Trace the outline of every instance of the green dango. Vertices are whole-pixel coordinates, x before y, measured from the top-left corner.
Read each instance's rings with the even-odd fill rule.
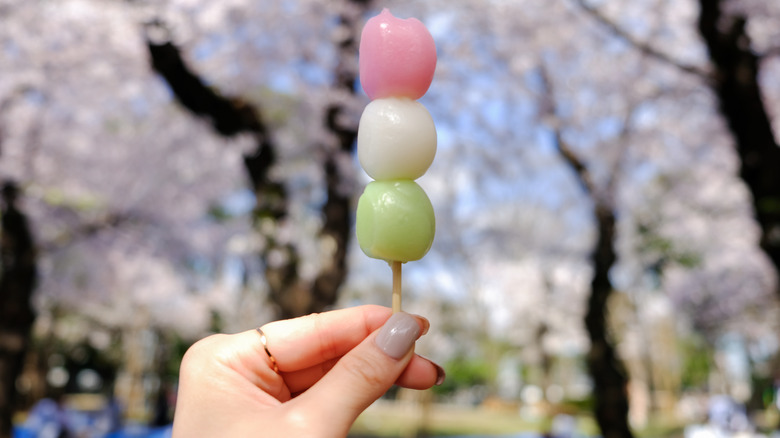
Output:
[[[371,257],[389,261],[405,262],[419,260],[427,253],[433,242],[435,231],[435,220],[433,207],[427,195],[416,182],[409,180],[382,180],[369,183],[358,201],[356,230],[359,244],[364,253]]]

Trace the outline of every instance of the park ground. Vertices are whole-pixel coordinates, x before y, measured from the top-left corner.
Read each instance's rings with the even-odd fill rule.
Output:
[[[366,410],[359,418],[352,430],[351,436],[356,437],[466,436],[471,437],[486,437],[499,436],[525,438],[544,436],[560,425],[553,424],[561,419],[576,428],[576,435],[582,437],[597,437],[598,430],[593,418],[586,414],[569,414],[565,413],[547,414],[539,410],[509,405],[484,404],[478,406],[432,403],[426,406],[411,402],[379,400]],[[645,438],[658,437],[682,437],[684,426],[665,419],[660,418],[655,420],[646,428],[637,432],[637,436]]]

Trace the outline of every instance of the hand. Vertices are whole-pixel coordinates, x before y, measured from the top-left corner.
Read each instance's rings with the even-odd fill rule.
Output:
[[[414,342],[429,329],[427,319],[401,312],[391,316],[390,308],[375,306],[362,306],[269,323],[262,327],[268,349],[273,355],[278,366],[278,373],[263,346],[260,334],[255,330],[229,335],[214,335],[197,342],[186,353],[181,364],[179,393],[173,427],[173,437],[329,437],[346,436],[357,416],[394,384],[413,389],[426,389],[443,382],[444,372],[438,365],[413,353]]]

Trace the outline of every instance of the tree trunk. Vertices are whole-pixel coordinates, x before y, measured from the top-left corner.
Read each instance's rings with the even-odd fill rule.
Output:
[[[628,378],[610,338],[607,320],[607,307],[609,298],[613,291],[609,273],[616,260],[616,255],[614,247],[616,219],[612,199],[612,180],[607,186],[607,190],[598,190],[587,167],[562,137],[551,82],[543,65],[540,71],[545,91],[542,107],[546,114],[556,124],[553,128],[556,147],[561,157],[572,170],[584,193],[593,201],[593,214],[597,228],[596,242],[591,255],[593,274],[585,321],[590,341],[590,348],[587,358],[589,373],[593,381],[594,407],[594,415],[604,438],[629,438],[633,436],[628,421],[629,402],[627,388]]]
[[[762,97],[759,82],[760,58],[752,51],[749,36],[746,31],[747,18],[742,16],[728,16],[721,8],[723,0],[700,0],[699,30],[706,44],[714,70],[713,89],[719,100],[720,110],[727,122],[736,142],[736,149],[741,160],[740,175],[751,192],[755,209],[755,218],[762,228],[761,246],[774,264],[776,271],[780,272],[780,153]],[[777,291],[780,297],[780,286]]]
[[[5,182],[2,191],[2,233],[0,237],[0,320],[0,438],[10,438],[16,393],[15,383],[22,370],[26,353],[29,345],[31,330],[35,317],[31,302],[37,279],[37,263],[33,236],[26,215],[17,205],[18,190],[14,182]]]
[[[314,282],[312,290],[313,305],[303,313],[320,311],[336,302],[337,293],[347,274],[347,250],[352,233],[351,208],[354,194],[352,176],[349,172],[345,172],[344,163],[350,162],[353,154],[357,135],[357,121],[345,117],[346,109],[342,100],[340,99],[326,107],[324,114],[324,124],[333,137],[333,144],[323,144],[323,149],[327,151],[324,168],[327,191],[327,199],[322,209],[324,222],[319,238],[336,243],[332,257],[324,263]],[[356,95],[357,75],[357,57],[363,18],[372,0],[347,0],[341,5],[342,9],[339,14],[339,25],[349,32],[337,33],[334,42],[337,47],[338,61],[336,68],[333,88],[334,92],[352,96]]]
[[[557,141],[559,150],[565,161],[571,166],[584,189],[594,202],[594,217],[597,223],[597,240],[590,259],[593,269],[591,288],[585,320],[585,325],[590,339],[590,349],[587,356],[587,363],[590,375],[593,380],[594,408],[594,415],[604,438],[625,438],[633,436],[628,423],[629,403],[627,389],[628,379],[622,363],[617,356],[609,334],[607,319],[608,301],[613,291],[609,273],[616,260],[616,254],[614,249],[615,231],[615,215],[612,207],[595,192],[588,170],[558,135]]]
[[[276,305],[278,317],[288,318],[325,310],[336,302],[339,290],[347,274],[347,250],[351,234],[351,213],[352,185],[344,171],[343,163],[349,162],[357,132],[357,122],[343,123],[345,108],[342,99],[335,99],[333,103],[325,108],[323,122],[332,138],[320,145],[325,153],[323,163],[327,197],[321,209],[323,222],[319,237],[327,248],[333,248],[328,258],[322,261],[320,270],[313,281],[304,281],[299,274],[299,255],[294,245],[276,240],[275,230],[287,215],[289,204],[287,193],[283,184],[270,178],[270,170],[276,163],[275,143],[262,119],[260,109],[239,99],[222,96],[206,85],[185,63],[179,50],[171,42],[157,43],[147,39],[153,68],[167,81],[180,103],[196,115],[209,118],[217,132],[225,136],[247,133],[254,134],[257,145],[253,153],[245,156],[245,167],[257,200],[253,214],[255,227],[266,242],[259,256],[264,266],[271,301]],[[340,4],[339,25],[348,32],[336,32],[338,55],[333,92],[354,95],[357,73],[356,62],[360,22],[369,4],[370,0],[346,0]],[[270,220],[276,227],[260,226]],[[281,255],[272,260],[270,254]],[[161,22],[150,25],[162,27]]]
[[[292,295],[286,286],[298,278],[298,268],[296,252],[292,245],[281,243],[275,238],[274,227],[260,226],[269,220],[276,225],[287,216],[288,206],[287,193],[283,184],[270,178],[270,172],[276,161],[275,145],[258,109],[253,105],[241,99],[223,96],[206,84],[185,62],[178,47],[169,41],[157,42],[147,38],[152,68],[166,80],[180,104],[195,115],[209,120],[217,133],[226,137],[247,133],[253,136],[256,144],[255,149],[244,157],[244,166],[257,201],[253,213],[253,225],[265,242],[259,255],[264,267],[271,298],[278,308],[281,315],[291,313],[297,301],[289,299]],[[280,263],[270,263],[268,256],[273,253],[285,255]],[[165,29],[164,23],[154,22],[148,26]]]
[[[609,279],[609,272],[615,261],[616,257],[613,245],[615,230],[615,218],[613,210],[597,202],[595,208],[598,229],[597,242],[592,257],[594,273],[585,321],[591,344],[587,359],[588,368],[594,384],[595,415],[604,438],[620,438],[633,436],[628,424],[628,409],[627,378],[624,368],[616,355],[615,349],[610,340],[607,324],[607,303],[613,289]]]

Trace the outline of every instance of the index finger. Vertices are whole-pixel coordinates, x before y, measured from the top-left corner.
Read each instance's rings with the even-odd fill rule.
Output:
[[[289,372],[301,370],[342,356],[356,346],[371,333],[382,326],[392,314],[391,309],[382,306],[366,305],[321,313],[288,320],[277,321],[263,325],[262,330],[266,336],[266,346],[276,359],[280,371]],[[423,333],[428,330],[428,321],[421,317],[417,317]]]

